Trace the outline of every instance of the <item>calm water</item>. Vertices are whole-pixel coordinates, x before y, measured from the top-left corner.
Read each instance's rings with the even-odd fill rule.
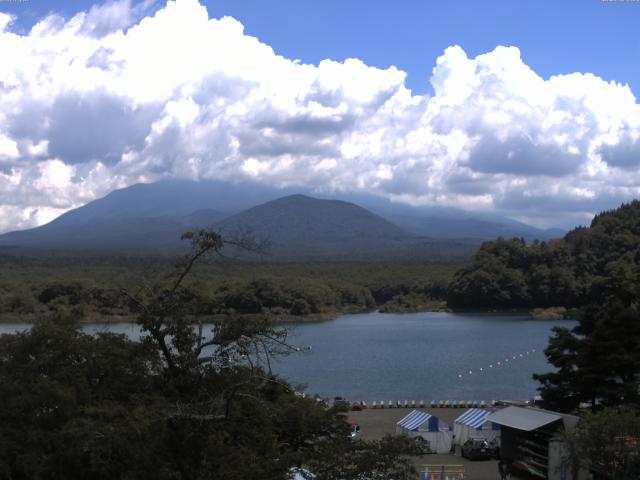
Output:
[[[303,347],[312,346],[311,350],[285,357],[275,363],[274,369],[295,384],[307,384],[307,393],[317,393],[325,397],[339,396],[366,401],[453,399],[525,399],[535,395],[537,384],[530,376],[535,372],[544,372],[550,369],[543,354],[553,325],[573,327],[574,321],[545,322],[533,320],[527,316],[480,314],[421,313],[413,314],[388,314],[373,313],[342,316],[332,321],[289,325],[291,343]],[[87,331],[107,330],[124,333],[135,339],[139,336],[139,327],[131,324],[93,324],[86,327]],[[0,333],[27,328],[25,324],[0,324]]]

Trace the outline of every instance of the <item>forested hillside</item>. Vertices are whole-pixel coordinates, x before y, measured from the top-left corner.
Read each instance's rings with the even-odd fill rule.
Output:
[[[546,242],[538,242],[528,245],[521,239],[500,239],[484,243],[468,265],[457,271],[449,288],[448,302],[451,307],[464,308],[549,307],[553,306],[580,307],[604,297],[607,289],[633,284],[640,285],[640,201],[637,200],[613,210],[597,214],[589,227],[581,227],[569,232],[563,239]]]
[[[384,311],[414,311],[444,307],[446,288],[458,266],[454,264],[292,263],[253,263],[229,260],[201,262],[192,273],[183,291],[186,311],[195,316],[261,315],[276,319],[327,318],[342,313],[369,311],[378,308]],[[131,318],[131,305],[121,289],[133,291],[153,286],[164,279],[171,263],[166,257],[26,257],[0,256],[0,321],[34,320],[44,315],[73,313],[85,320],[126,320]]]

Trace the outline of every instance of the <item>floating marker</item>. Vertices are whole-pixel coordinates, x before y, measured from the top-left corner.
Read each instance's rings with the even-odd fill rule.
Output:
[[[489,369],[497,368],[502,366],[503,362],[507,364],[510,360],[513,361],[517,360],[520,358],[524,358],[524,356],[533,353],[535,353],[536,349],[533,349],[517,353],[511,356],[506,358],[502,361],[497,361],[488,365],[488,367],[478,367],[476,371],[479,373],[485,373]],[[471,375],[475,372],[472,369],[467,372],[459,373],[457,378],[462,379],[466,375]]]

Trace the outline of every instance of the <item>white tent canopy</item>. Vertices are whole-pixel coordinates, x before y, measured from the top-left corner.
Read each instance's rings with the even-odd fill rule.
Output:
[[[438,453],[448,453],[451,446],[451,433],[449,427],[445,424],[441,424],[438,418],[423,411],[414,410],[399,421],[396,426],[396,433],[408,435],[413,438],[419,437],[429,442],[430,448]]]
[[[470,409],[458,417],[454,422],[454,427],[455,443],[461,445],[470,438],[483,438],[488,441],[497,440],[500,436],[500,426],[487,419],[491,412],[483,409]]]

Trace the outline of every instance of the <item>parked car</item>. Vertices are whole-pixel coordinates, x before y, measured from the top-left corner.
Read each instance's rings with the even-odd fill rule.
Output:
[[[494,454],[494,449],[490,447],[490,446],[486,440],[481,438],[473,438],[468,440],[462,445],[461,449],[461,453],[462,457],[467,458],[471,460],[488,459],[492,458]]]
[[[349,429],[349,436],[350,438],[354,438],[359,437],[361,428],[360,427],[357,423],[349,419],[347,421],[347,425]]]
[[[332,404],[332,408],[335,410],[339,412],[347,412],[351,410],[351,402],[346,399],[342,397],[334,397]]]

